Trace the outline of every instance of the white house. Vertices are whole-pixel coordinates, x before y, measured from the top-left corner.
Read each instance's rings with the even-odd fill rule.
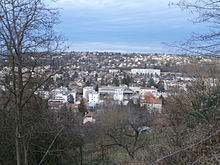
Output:
[[[145,93],[144,97],[141,99],[140,100],[140,105],[141,107],[145,107],[149,112],[156,112],[161,113],[162,107],[162,101],[159,99],[153,96],[153,94],[149,93]]]
[[[49,99],[49,102],[59,102],[66,103],[67,101],[67,95],[61,94],[63,93],[57,93],[57,94],[52,97],[54,98]]]
[[[124,96],[123,93],[123,89],[117,89],[115,92],[114,96],[113,94],[113,99],[116,101],[123,101]]]
[[[154,74],[160,75],[160,70],[158,69],[131,69],[131,73],[134,74],[149,74],[152,75],[150,74],[156,75]]]
[[[139,91],[140,96],[141,95],[144,95],[146,93],[152,93],[152,94],[157,92],[157,89],[155,88],[142,87]]]
[[[34,93],[38,95],[43,99],[49,99],[50,97],[49,91],[45,91],[41,89],[38,90]]]
[[[83,124],[90,123],[95,123],[96,121],[94,113],[90,112],[86,114],[83,119]]]
[[[119,73],[121,71],[118,69],[109,69],[109,73]]]
[[[85,98],[89,99],[89,93],[95,92],[94,91],[94,87],[84,87],[83,90],[83,98]]]
[[[88,93],[88,95],[89,105],[90,103],[94,104],[98,104],[100,100],[100,94],[94,91],[90,93]]]

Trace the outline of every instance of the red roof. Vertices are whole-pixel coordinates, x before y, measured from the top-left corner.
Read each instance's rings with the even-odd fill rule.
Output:
[[[145,92],[144,95],[145,99],[147,97],[151,97],[155,98],[153,94],[150,92]]]
[[[140,102],[141,103],[157,104],[162,104],[162,101],[154,96],[152,93],[145,93],[144,98],[145,99],[141,99]]]

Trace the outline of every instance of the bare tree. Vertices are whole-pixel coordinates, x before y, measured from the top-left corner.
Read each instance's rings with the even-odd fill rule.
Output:
[[[24,109],[27,104],[34,95],[35,91],[39,88],[53,75],[51,70],[45,71],[42,65],[50,53],[56,51],[59,45],[60,37],[55,35],[53,27],[58,21],[57,15],[58,13],[56,9],[49,8],[44,2],[43,0],[0,0],[0,44],[1,66],[4,72],[0,81],[1,83],[9,94],[9,99],[12,107],[15,112],[15,133],[16,155],[17,165],[28,164],[27,146],[25,140],[26,132],[25,132],[23,123],[24,117]]]
[[[194,164],[202,164],[200,162],[207,162],[207,160],[199,160],[200,158],[204,158],[201,150],[208,152],[210,159],[213,159],[213,156],[216,151],[215,147],[207,149],[202,149],[209,146],[214,144],[202,143],[209,139],[219,139],[217,135],[220,131],[215,132],[219,127],[219,118],[220,114],[219,107],[219,94],[220,90],[219,86],[219,82],[217,78],[219,69],[216,65],[205,64],[201,64],[197,65],[193,65],[188,67],[188,71],[187,75],[193,78],[187,85],[187,90],[176,89],[171,92],[174,94],[166,98],[166,103],[164,107],[164,110],[167,114],[169,120],[170,120],[169,124],[167,140],[165,147],[168,143],[167,150],[168,152],[163,153],[163,155],[167,155],[160,160],[154,164],[186,164],[190,162],[199,161]]]
[[[191,38],[187,41],[179,44],[180,45],[174,44],[173,46],[177,47],[186,52],[191,54],[202,55],[220,55],[219,46],[220,48],[220,16],[219,18],[220,12],[220,1],[216,0],[198,0],[190,1],[186,0],[182,0],[177,3],[171,3],[172,5],[176,5],[182,9],[188,11],[192,14],[197,16],[193,20],[193,22],[202,24],[203,23],[208,26],[209,30],[210,31],[203,34],[200,34],[194,33]]]
[[[149,122],[150,115],[145,111],[139,110],[132,108],[118,107],[118,108],[111,111],[107,111],[102,115],[100,115],[97,121],[97,125],[101,126],[101,131],[104,136],[111,139],[111,141],[109,144],[105,144],[104,147],[110,147],[117,146],[123,149],[124,149],[131,159],[135,159],[136,157],[135,153],[136,154],[140,149],[144,149],[148,142],[148,136],[142,132],[147,131],[148,127],[146,126],[147,122]]]

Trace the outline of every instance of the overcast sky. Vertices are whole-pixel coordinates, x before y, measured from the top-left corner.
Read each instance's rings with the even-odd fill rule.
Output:
[[[205,26],[197,25],[193,24],[190,20],[192,16],[176,7],[168,7],[169,1],[167,0],[59,0],[55,3],[57,7],[62,8],[60,20],[61,20],[61,24],[56,27],[67,39],[71,51],[111,51],[134,52],[155,52],[168,53],[172,51],[171,49],[166,47],[163,43],[166,43],[184,40],[190,36],[192,32],[202,32],[206,30]],[[177,0],[172,0],[172,2],[177,2]]]

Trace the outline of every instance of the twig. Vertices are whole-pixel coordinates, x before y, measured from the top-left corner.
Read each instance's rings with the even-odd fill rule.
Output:
[[[41,165],[43,162],[45,158],[49,152],[53,145],[55,141],[61,132],[62,132],[64,128],[63,126],[54,138],[47,150],[43,157],[42,158],[38,165]]]
[[[194,143],[187,147],[183,149],[178,150],[161,158],[156,160],[156,161],[150,164],[151,165],[155,165],[159,163],[161,161],[173,156],[177,154],[185,151],[189,149],[192,149],[194,147],[207,141],[213,137],[220,133],[220,129],[219,128],[216,132],[203,139],[198,142]]]

